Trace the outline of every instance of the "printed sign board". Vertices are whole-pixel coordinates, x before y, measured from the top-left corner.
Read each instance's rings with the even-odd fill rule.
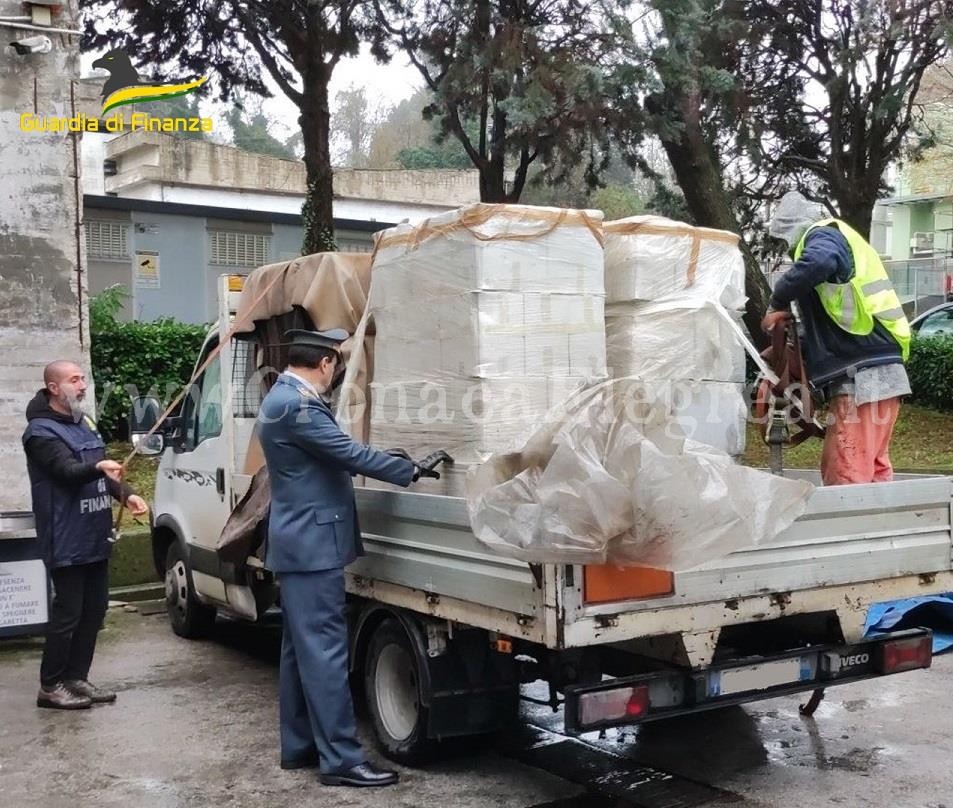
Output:
[[[48,602],[46,569],[42,560],[36,559],[22,561],[0,562],[0,632],[4,629],[20,629],[46,624],[48,617]]]
[[[149,288],[156,289],[160,288],[160,278],[159,255],[158,251],[148,251],[140,250],[135,253],[134,268],[135,285],[140,288]]]

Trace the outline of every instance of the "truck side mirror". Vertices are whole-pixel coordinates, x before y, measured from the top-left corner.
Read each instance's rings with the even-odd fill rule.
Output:
[[[158,432],[151,435],[145,434],[132,434],[132,443],[137,452],[141,455],[146,456],[153,456],[161,454],[165,447],[164,435]]]
[[[158,423],[162,413],[162,407],[159,401],[153,397],[141,397],[132,400],[132,404],[128,418],[129,433],[131,442],[138,452],[143,455],[157,455],[163,451],[165,444],[164,434],[172,425],[168,421],[164,422],[154,434],[148,434]]]

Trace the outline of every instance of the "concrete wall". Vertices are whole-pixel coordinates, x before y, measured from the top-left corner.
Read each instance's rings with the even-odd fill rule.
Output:
[[[88,162],[91,169],[105,157],[116,160],[117,173],[101,185],[98,177],[90,181],[90,193],[102,193],[96,187],[123,197],[300,214],[305,188],[304,163],[249,153],[232,147],[138,130],[107,140],[101,135],[90,141]],[[334,175],[334,217],[386,222],[417,221],[479,200],[478,173],[474,170],[372,170],[336,169]]]
[[[0,152],[0,343],[4,347],[0,357],[0,510],[30,509],[30,498],[20,437],[25,425],[24,410],[30,398],[42,384],[42,367],[55,358],[71,358],[88,368],[88,337],[86,319],[86,278],[78,215],[79,136],[66,133],[21,132],[18,125],[21,112],[62,116],[72,115],[71,88],[79,72],[78,38],[52,34],[53,50],[48,54],[17,55],[6,43],[30,34],[0,26],[0,130],[4,134]],[[60,27],[77,28],[77,0],[64,0],[53,22]],[[17,0],[0,0],[0,17],[22,15],[25,7]]]
[[[164,185],[152,182],[125,188],[119,195],[125,198],[229,208],[233,208],[299,215],[305,197],[243,190]],[[447,212],[448,207],[414,202],[396,202],[365,199],[335,198],[332,205],[334,217],[374,222],[397,223],[405,219],[413,223]],[[103,193],[91,189],[88,193]]]

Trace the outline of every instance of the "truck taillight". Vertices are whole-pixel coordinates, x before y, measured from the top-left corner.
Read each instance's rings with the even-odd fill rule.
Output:
[[[579,721],[582,729],[595,727],[610,722],[616,723],[641,718],[648,710],[650,705],[649,690],[647,685],[631,687],[623,687],[581,694],[578,707]]]
[[[889,641],[880,646],[879,667],[882,673],[896,673],[909,670],[930,667],[932,660],[932,636]]]

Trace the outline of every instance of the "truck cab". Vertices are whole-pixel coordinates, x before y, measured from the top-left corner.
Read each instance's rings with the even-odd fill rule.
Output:
[[[246,455],[255,421],[258,399],[254,373],[246,373],[256,344],[253,334],[235,335],[222,344],[234,317],[243,282],[242,276],[222,276],[219,281],[220,321],[209,331],[195,364],[196,377],[177,410],[172,430],[167,432],[157,472],[153,516],[153,554],[157,571],[165,580],[172,629],[184,636],[198,636],[210,626],[216,611],[254,622],[260,615],[249,577],[220,563],[215,547],[229,514],[247,488],[252,475],[245,472]]]

